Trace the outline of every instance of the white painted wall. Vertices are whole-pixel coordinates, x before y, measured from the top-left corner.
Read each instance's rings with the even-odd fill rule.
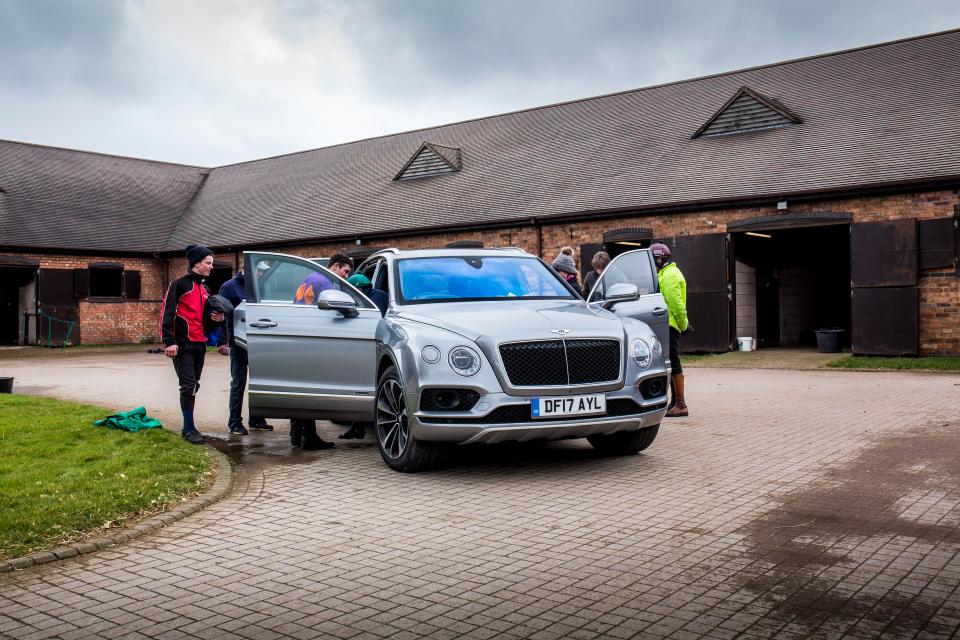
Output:
[[[741,262],[737,261],[735,265],[736,313],[736,337],[743,337],[748,336],[757,339],[757,312],[756,275],[754,267],[749,266]]]

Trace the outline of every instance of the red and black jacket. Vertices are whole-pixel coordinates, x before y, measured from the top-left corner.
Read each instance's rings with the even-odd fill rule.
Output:
[[[210,295],[200,276],[192,272],[172,282],[168,288],[161,310],[160,332],[164,346],[185,346],[192,343],[195,345],[207,343],[206,331],[216,325],[211,319],[207,301]]]

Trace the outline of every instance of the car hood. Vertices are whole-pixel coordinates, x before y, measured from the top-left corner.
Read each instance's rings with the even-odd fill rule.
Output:
[[[622,339],[623,329],[620,321],[614,314],[602,309],[588,307],[583,303],[548,300],[530,301],[513,299],[493,302],[487,301],[418,305],[412,309],[403,309],[397,315],[402,319],[430,325],[452,331],[476,342],[492,342],[538,340],[555,338],[604,337]],[[567,330],[562,334],[557,332]]]

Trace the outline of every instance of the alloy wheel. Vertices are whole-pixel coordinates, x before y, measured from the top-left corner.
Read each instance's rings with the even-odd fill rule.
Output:
[[[381,386],[377,398],[377,420],[376,424],[377,436],[383,452],[392,459],[396,459],[403,455],[409,442],[409,427],[405,401],[402,387],[397,380],[389,379]]]

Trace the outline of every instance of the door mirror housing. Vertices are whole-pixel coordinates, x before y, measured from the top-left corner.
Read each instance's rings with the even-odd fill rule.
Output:
[[[640,298],[639,288],[635,284],[621,282],[612,285],[607,291],[602,305],[604,309],[609,309],[618,302],[634,301]]]
[[[356,317],[358,314],[357,305],[353,298],[348,294],[342,291],[334,289],[328,289],[320,293],[317,302],[317,307],[320,309],[337,311],[345,317]]]

